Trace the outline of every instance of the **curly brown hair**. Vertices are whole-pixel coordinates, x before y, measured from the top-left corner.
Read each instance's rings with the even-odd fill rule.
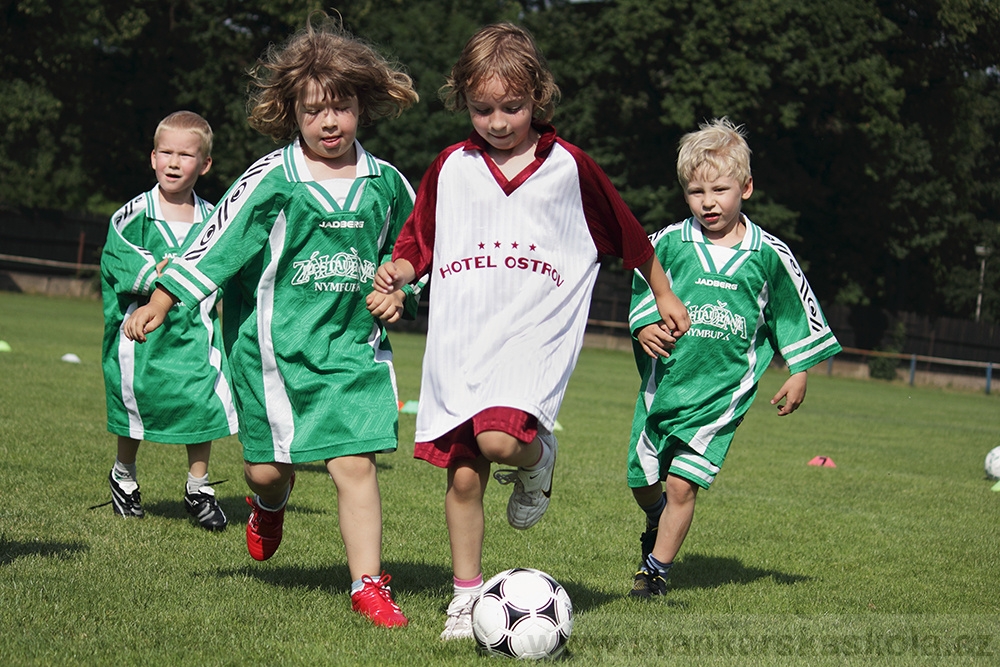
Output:
[[[454,112],[467,109],[468,94],[495,77],[502,82],[509,93],[530,96],[534,109],[534,119],[546,122],[552,119],[560,92],[543,56],[538,49],[531,34],[525,29],[507,22],[484,26],[469,39],[440,92],[446,107]]]
[[[298,133],[295,112],[297,102],[310,83],[315,81],[331,100],[357,97],[360,109],[359,124],[367,125],[380,118],[396,116],[419,100],[411,79],[397,63],[388,60],[377,52],[373,46],[347,32],[339,19],[334,19],[321,12],[310,14],[305,26],[280,47],[271,44],[248,73],[251,77],[248,105],[248,123],[256,130],[280,142],[291,141]]]

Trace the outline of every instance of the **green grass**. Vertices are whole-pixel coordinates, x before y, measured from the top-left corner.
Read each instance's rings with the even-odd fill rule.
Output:
[[[879,665],[996,664],[1000,653],[1000,596],[995,582],[1000,566],[1000,493],[992,493],[981,469],[986,452],[1000,443],[1000,396],[812,375],[805,405],[792,417],[778,418],[766,401],[780,386],[781,373],[769,371],[715,486],[699,496],[696,518],[671,577],[668,597],[645,605],[627,599],[643,520],[624,483],[625,451],[637,379],[629,353],[587,349],[582,354],[561,412],[560,457],[552,505],[541,523],[525,533],[511,530],[503,517],[508,490],[492,484],[487,493],[486,576],[512,566],[537,566],[564,583],[576,606],[570,662],[581,665]],[[412,458],[414,416],[400,415],[400,451],[378,459],[384,508],[384,562],[411,626],[394,632],[375,628],[349,610],[348,573],[337,525],[334,487],[321,465],[302,465],[285,525],[286,539],[274,559],[256,564],[246,553],[243,534],[248,511],[237,439],[220,440],[213,451],[211,478],[230,480],[216,489],[232,525],[222,534],[209,534],[193,524],[179,503],[187,460],[181,447],[144,443],[137,459],[147,519],[125,522],[108,508],[87,509],[109,499],[105,479],[114,457],[114,437],[106,432],[100,357],[101,315],[99,303],[0,293],[0,337],[13,348],[0,356],[0,665],[127,665],[448,665],[495,664],[494,659],[476,657],[471,642],[439,642],[452,580],[443,515],[444,473]],[[401,400],[417,399],[422,337],[393,335]],[[836,469],[806,466],[816,454],[833,458]],[[80,365],[59,360],[69,351],[81,357]]]

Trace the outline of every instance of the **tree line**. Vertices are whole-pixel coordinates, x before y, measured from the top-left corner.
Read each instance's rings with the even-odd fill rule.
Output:
[[[148,160],[153,129],[162,116],[179,108],[198,111],[212,123],[216,136],[213,170],[198,183],[201,196],[215,200],[254,159],[276,147],[246,124],[246,72],[269,43],[280,43],[300,27],[311,10],[339,11],[347,28],[405,66],[414,79],[422,101],[399,118],[362,129],[359,136],[368,150],[398,166],[416,186],[437,151],[469,134],[469,120],[446,112],[436,93],[467,38],[482,24],[509,19],[533,31],[563,92],[554,122],[562,135],[595,156],[649,232],[687,216],[674,169],[677,140],[706,119],[725,115],[746,127],[753,154],[755,193],[744,209],[752,219],[788,242],[802,261],[822,303],[849,305],[857,314],[874,310],[973,318],[1000,323],[1000,5],[994,0],[531,0],[345,0],[335,3],[306,0],[5,0],[0,8],[0,204],[106,215],[154,182]]]

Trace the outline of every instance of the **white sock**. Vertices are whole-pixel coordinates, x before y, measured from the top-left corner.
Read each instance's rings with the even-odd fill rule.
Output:
[[[452,596],[457,597],[464,595],[470,595],[474,598],[478,597],[482,590],[483,582],[481,573],[477,578],[469,580],[461,580],[453,578],[454,587]]]
[[[138,487],[136,469],[136,464],[123,464],[116,458],[112,473],[115,480],[126,494],[132,494]]]
[[[195,477],[189,472],[187,476],[186,492],[190,494],[197,493],[205,486],[208,490],[204,492],[210,495],[215,495],[211,487],[207,487],[209,478],[207,474],[202,477]]]
[[[525,470],[535,470],[551,463],[551,447],[546,445],[545,441],[539,438],[540,452],[538,460],[532,465],[524,467]]]

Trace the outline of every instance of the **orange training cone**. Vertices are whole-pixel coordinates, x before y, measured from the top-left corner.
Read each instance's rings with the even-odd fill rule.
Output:
[[[828,457],[824,456],[817,456],[808,462],[808,465],[814,466],[827,467],[831,467],[835,469],[836,465],[832,459]]]

